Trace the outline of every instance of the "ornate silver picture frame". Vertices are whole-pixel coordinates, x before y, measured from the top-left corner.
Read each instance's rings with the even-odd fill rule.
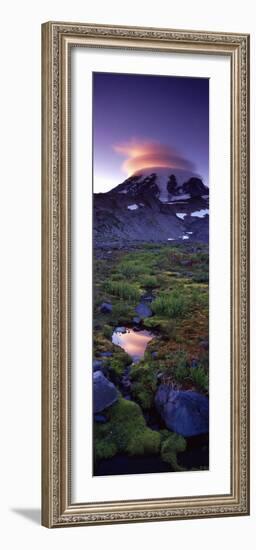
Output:
[[[90,525],[245,515],[249,515],[249,35],[243,34],[131,27],[53,22],[42,24],[42,524],[47,527],[59,527],[81,525]],[[72,252],[71,217],[72,184],[71,169],[71,52],[77,47],[105,50],[140,52],[154,52],[155,56],[174,53],[181,55],[190,54],[194,56],[210,55],[220,59],[225,55],[230,61],[230,135],[231,223],[230,238],[231,260],[230,287],[231,304],[230,321],[230,346],[231,350],[230,373],[230,491],[224,494],[176,496],[140,499],[105,500],[95,501],[73,502],[72,495],[72,410],[71,301],[72,294],[71,263]],[[88,120],[88,133],[92,123]]]

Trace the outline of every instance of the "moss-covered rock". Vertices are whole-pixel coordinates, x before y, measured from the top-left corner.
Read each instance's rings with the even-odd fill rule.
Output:
[[[146,410],[151,408],[154,402],[154,397],[157,387],[157,377],[156,370],[151,364],[146,362],[140,365],[134,365],[131,372],[132,390],[132,395],[136,402],[138,402],[142,409]]]
[[[177,453],[184,452],[186,449],[186,441],[184,437],[173,432],[173,434],[167,430],[162,430],[161,433],[162,440],[161,447],[161,456],[162,460],[166,462],[176,471],[181,471],[184,469],[178,464],[177,457]]]
[[[109,458],[120,452],[132,455],[155,454],[159,452],[160,448],[161,437],[160,433],[154,431],[147,427],[140,408],[136,403],[119,398],[118,402],[111,407],[106,411],[107,421],[105,424],[94,424],[94,445],[95,459],[99,460],[103,458]]]

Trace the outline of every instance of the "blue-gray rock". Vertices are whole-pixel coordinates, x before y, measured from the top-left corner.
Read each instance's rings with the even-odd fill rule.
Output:
[[[150,307],[146,304],[142,302],[141,302],[136,306],[135,310],[138,315],[142,318],[147,318],[152,316],[152,311]]]
[[[101,370],[102,366],[103,366],[103,362],[100,360],[95,359],[94,361],[93,359],[93,371],[95,372]]]
[[[95,414],[94,417],[95,422],[100,423],[106,423],[107,421],[107,419],[105,415],[101,414]]]
[[[115,385],[106,378],[101,371],[98,371],[93,373],[93,410],[94,414],[99,413],[110,406],[117,401],[118,397],[118,393]]]
[[[115,328],[114,331],[118,333],[122,333],[122,334],[126,333],[126,328],[122,326],[119,326]]]
[[[157,351],[152,351],[151,354],[152,358],[155,359],[156,359],[158,355]]]
[[[168,429],[186,437],[193,436],[209,432],[209,399],[205,396],[191,390],[185,391],[177,391],[166,385],[161,385],[156,393],[155,400],[156,407],[164,421]]]
[[[113,352],[105,351],[107,352],[101,352],[100,355],[102,357],[111,357],[113,356]]]
[[[113,308],[112,304],[111,303],[103,302],[100,307],[100,308],[101,313],[108,314],[106,313],[111,313]]]
[[[132,320],[134,324],[140,324],[141,320],[141,318],[137,316],[135,318],[134,316]]]

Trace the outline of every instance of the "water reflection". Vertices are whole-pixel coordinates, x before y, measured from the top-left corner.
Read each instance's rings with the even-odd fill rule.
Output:
[[[153,339],[154,335],[147,330],[135,331],[132,329],[126,329],[126,333],[117,332],[113,332],[112,336],[112,340],[113,344],[117,345],[124,349],[132,358],[135,363],[139,361],[144,355],[145,350],[147,345],[149,341]]]

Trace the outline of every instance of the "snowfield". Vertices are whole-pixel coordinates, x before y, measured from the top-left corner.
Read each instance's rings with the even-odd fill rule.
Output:
[[[131,204],[133,205],[129,205],[128,204],[127,209],[132,210],[136,210],[140,207],[136,204]]]
[[[196,211],[191,213],[191,216],[194,217],[202,218],[206,216],[207,215],[209,215],[209,209],[202,209],[198,211]]]

